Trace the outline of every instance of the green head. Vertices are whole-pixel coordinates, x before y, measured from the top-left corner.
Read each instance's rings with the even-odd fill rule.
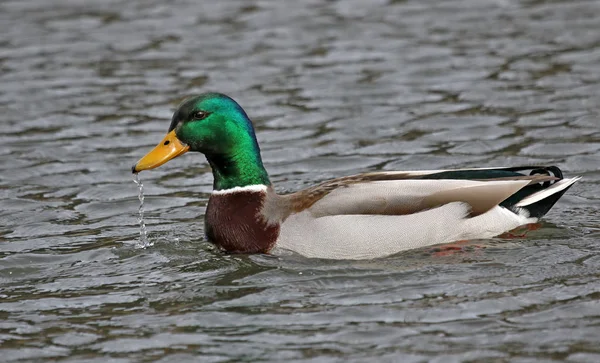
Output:
[[[225,95],[217,93],[206,93],[186,100],[180,104],[173,116],[167,137],[151,152],[133,167],[135,172],[155,167],[187,151],[197,151],[205,154],[213,170],[215,190],[227,189],[239,186],[259,184],[270,185],[269,179],[261,161],[260,150],[255,135],[253,125],[243,109],[232,99]],[[140,166],[146,158],[158,150],[162,150],[158,161],[151,158],[153,162],[146,162],[151,167]],[[165,149],[175,149],[171,153]]]

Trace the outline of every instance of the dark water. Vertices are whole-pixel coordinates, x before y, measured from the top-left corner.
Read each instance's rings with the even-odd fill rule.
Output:
[[[600,224],[598,214],[600,187],[600,2],[575,0],[417,1],[220,1],[96,0],[5,0],[0,3],[0,277],[0,361],[73,362],[317,361],[488,362],[600,362]],[[164,136],[174,107],[185,96],[210,90],[227,93],[239,101],[255,121],[266,165],[279,189],[289,191],[329,178],[363,171],[556,163],[569,175],[585,176],[548,215],[542,229],[530,233],[526,239],[475,241],[461,252],[443,256],[424,249],[374,261],[352,262],[311,260],[293,256],[226,256],[203,240],[202,219],[212,179],[202,155],[187,155],[141,177],[146,189],[146,221],[153,248],[135,248],[139,238],[137,186],[131,181],[130,166]]]

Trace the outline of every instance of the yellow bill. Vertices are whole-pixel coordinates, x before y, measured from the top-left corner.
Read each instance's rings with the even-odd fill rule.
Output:
[[[170,160],[183,154],[189,150],[189,146],[181,142],[177,137],[174,130],[167,134],[163,140],[152,150],[138,161],[132,168],[132,173],[137,173],[141,171],[155,168],[165,163]]]

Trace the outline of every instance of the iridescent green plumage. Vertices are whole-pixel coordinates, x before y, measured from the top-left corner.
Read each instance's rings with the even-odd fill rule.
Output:
[[[214,189],[219,190],[252,185],[271,185],[270,180],[261,160],[260,151],[252,124],[244,110],[233,100],[227,96],[216,93],[209,93],[185,100],[179,107],[173,116],[169,131],[175,130],[177,137],[189,146],[192,151],[199,151],[206,155],[213,171],[214,179]],[[201,119],[195,117],[199,114],[205,113],[205,117]]]

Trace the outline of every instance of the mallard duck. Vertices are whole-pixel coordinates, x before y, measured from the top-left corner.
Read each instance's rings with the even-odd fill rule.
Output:
[[[537,222],[580,177],[565,179],[557,166],[531,166],[448,170],[371,172],[333,179],[291,194],[279,194],[275,191],[263,164],[252,122],[240,105],[230,97],[217,93],[207,93],[185,100],[175,111],[167,134],[159,144],[132,167],[133,173],[157,167],[189,151],[201,152],[206,156],[214,177],[213,189],[205,212],[205,232],[208,239],[229,253],[274,253],[280,249],[292,251],[310,258],[341,259],[364,259],[382,257],[406,250],[470,239],[490,238],[524,225]]]

